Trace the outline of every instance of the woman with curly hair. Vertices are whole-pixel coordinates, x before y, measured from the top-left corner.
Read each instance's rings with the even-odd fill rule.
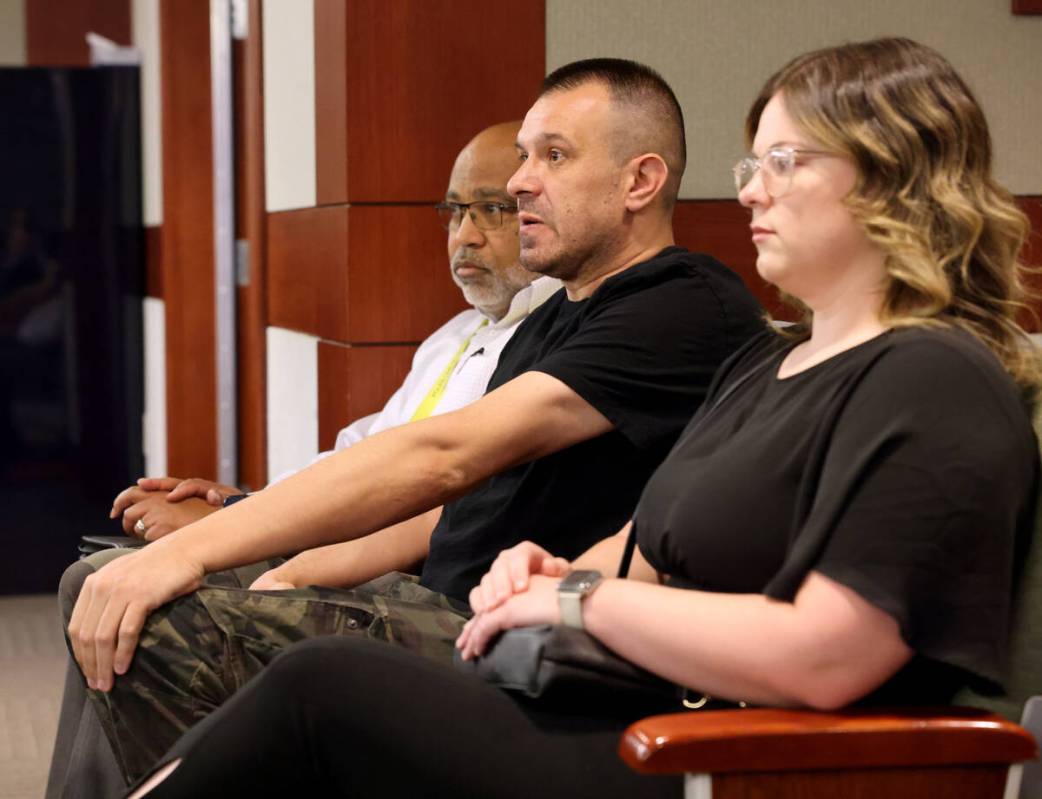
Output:
[[[804,309],[802,325],[755,339],[723,366],[705,403],[647,486],[630,526],[569,564],[530,543],[505,551],[470,596],[474,615],[458,641],[463,659],[479,658],[505,628],[562,621],[583,628],[621,656],[681,686],[727,701],[831,709],[855,703],[944,703],[963,685],[1000,686],[1013,593],[1036,501],[1039,465],[1027,404],[1038,382],[1038,357],[1014,319],[1022,303],[1018,257],[1026,232],[1026,219],[991,175],[991,143],[982,111],[965,83],[939,53],[907,39],[886,39],[820,50],[797,58],[769,79],[747,115],[749,154],[733,169],[741,203],[750,209],[758,272]],[[477,796],[678,795],[677,781],[629,775],[614,754],[618,732],[649,708],[591,706],[585,714],[510,697],[476,679],[383,645],[358,640],[320,639],[292,647],[240,693],[183,738],[139,796],[158,783],[154,796],[253,795],[292,790],[341,795],[473,795]],[[638,547],[627,579],[608,578],[619,562],[632,525]]]

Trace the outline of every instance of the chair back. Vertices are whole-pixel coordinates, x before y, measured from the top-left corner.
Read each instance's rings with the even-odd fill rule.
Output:
[[[969,688],[964,689],[955,696],[954,704],[984,708],[1020,724],[1033,735],[1037,743],[1042,747],[1042,491],[1040,490],[1039,505],[1036,510],[1031,539],[1028,543],[1022,575],[1015,600],[1010,641],[1010,653],[1005,683],[1006,693],[1001,696],[985,696]],[[1042,799],[1042,762],[1036,760],[1011,769],[1005,795],[1006,799]],[[1042,442],[1042,409],[1035,417],[1036,436]]]
[[[986,696],[967,688],[956,694],[954,704],[984,708],[1001,715],[1014,722],[1019,722],[1026,703],[1031,697],[1042,695],[1042,508],[1037,508],[1031,538],[1028,544],[1017,595],[1014,602],[1010,642],[1010,651],[1005,684],[1006,696]],[[1042,441],[1042,408],[1035,416],[1036,436]]]

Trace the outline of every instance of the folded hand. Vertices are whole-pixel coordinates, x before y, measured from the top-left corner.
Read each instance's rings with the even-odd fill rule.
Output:
[[[559,578],[532,574],[527,581],[528,589],[522,593],[513,595],[493,609],[477,613],[464,627],[455,644],[464,660],[483,655],[491,641],[503,630],[531,625],[560,623],[560,615],[556,588]]]
[[[514,594],[527,591],[532,574],[561,578],[571,570],[569,562],[563,558],[557,557],[532,542],[526,541],[500,553],[480,582],[470,593],[469,599],[472,610],[476,613],[486,612],[500,605]]]
[[[219,510],[203,500],[195,497],[176,503],[171,503],[167,501],[163,492],[152,492],[123,511],[122,524],[125,533],[151,542]]]

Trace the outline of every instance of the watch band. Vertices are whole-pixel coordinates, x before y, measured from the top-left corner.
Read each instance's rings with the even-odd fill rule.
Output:
[[[567,575],[558,583],[557,590],[561,620],[564,625],[578,629],[584,629],[582,614],[582,600],[596,589],[602,580],[602,576],[599,571],[591,570],[578,570]]]
[[[562,623],[566,626],[578,629],[584,629],[582,617],[582,595],[574,593],[559,593],[558,596],[561,619]]]

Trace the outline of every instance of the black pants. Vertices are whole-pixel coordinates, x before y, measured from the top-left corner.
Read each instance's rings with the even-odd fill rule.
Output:
[[[647,777],[631,772],[616,755],[620,732],[641,713],[618,714],[601,707],[592,715],[548,709],[536,702],[516,699],[474,678],[385,643],[354,638],[328,637],[304,641],[287,649],[230,701],[190,730],[156,767],[182,757],[182,763],[149,797],[249,796],[510,797],[681,797],[681,777]]]

